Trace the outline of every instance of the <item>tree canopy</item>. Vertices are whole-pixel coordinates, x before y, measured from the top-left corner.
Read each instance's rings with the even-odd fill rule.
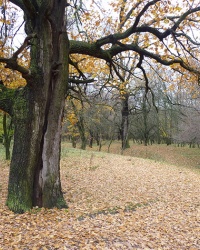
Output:
[[[198,49],[199,43],[198,39],[199,21],[198,23],[200,9],[199,5],[199,1],[182,1],[182,4],[178,1],[173,2],[160,0],[148,1],[134,1],[121,0],[113,2],[108,0],[107,3],[98,3],[92,0],[90,4],[81,0],[80,2],[76,1],[66,5],[66,12],[68,20],[67,26],[70,42],[70,55],[78,54],[91,56],[104,60],[108,65],[112,71],[116,71],[116,57],[126,51],[131,51],[138,56],[136,67],[140,69],[146,80],[144,63],[150,59],[155,62],[168,66],[170,66],[176,70],[186,70],[199,75],[198,68],[193,61],[198,62]],[[25,79],[30,76],[30,72],[27,67],[23,67],[17,60],[19,56],[27,46],[30,46],[31,39],[38,34],[30,32],[19,49],[11,54],[10,57],[0,57],[0,61],[6,65],[6,67],[19,71]],[[20,7],[33,21],[39,10],[47,14],[53,6],[53,1],[43,1],[41,5],[39,1],[28,1],[12,0],[11,2]],[[97,32],[93,33],[96,27]],[[111,11],[113,16],[109,15]],[[108,7],[109,11],[105,11]]]

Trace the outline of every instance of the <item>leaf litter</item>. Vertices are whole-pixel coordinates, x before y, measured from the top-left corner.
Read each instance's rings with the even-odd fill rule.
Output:
[[[2,162],[1,166],[0,187],[1,198],[0,211],[0,249],[4,250],[15,249],[31,249],[35,250],[68,249],[72,250],[81,249],[101,249],[105,250],[120,249],[125,249],[186,250],[200,250],[200,176],[199,172],[188,169],[144,159],[127,156],[123,156],[111,154],[101,154],[88,152],[87,157],[77,155],[63,158],[61,162],[61,177],[63,190],[69,209],[43,209],[35,208],[23,214],[12,214],[5,205],[7,190],[8,170],[8,164]]]

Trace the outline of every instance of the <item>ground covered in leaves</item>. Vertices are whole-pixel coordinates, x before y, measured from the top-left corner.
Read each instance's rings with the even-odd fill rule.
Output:
[[[74,150],[66,148],[61,165],[63,191],[69,206],[68,210],[59,210],[55,209],[49,210],[35,208],[29,212],[20,215],[14,214],[5,207],[8,171],[9,171],[7,162],[1,162],[0,191],[0,249],[4,250],[11,249],[44,249],[68,249],[72,250],[79,249],[100,249],[104,250],[121,249],[142,249],[196,250],[200,249],[200,174],[199,170],[164,163],[153,159],[153,160],[88,151]]]

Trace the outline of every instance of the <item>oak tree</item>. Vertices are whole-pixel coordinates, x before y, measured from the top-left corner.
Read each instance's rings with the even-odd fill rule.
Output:
[[[63,196],[60,179],[60,154],[61,128],[64,104],[68,88],[68,67],[71,62],[68,55],[80,54],[98,58],[104,60],[113,72],[115,65],[114,59],[117,55],[130,51],[138,55],[138,62],[135,67],[141,72],[146,84],[146,88],[148,92],[148,79],[145,69],[145,63],[156,62],[173,68],[183,74],[190,72],[194,79],[198,79],[199,71],[189,63],[186,56],[195,54],[198,50],[199,43],[194,33],[199,27],[199,21],[200,12],[199,1],[182,1],[182,7],[175,1],[171,2],[167,0],[137,1],[122,0],[107,2],[106,10],[112,8],[112,15],[107,16],[107,24],[112,23],[112,19],[119,24],[120,28],[114,24],[109,27],[98,21],[94,24],[99,28],[93,31],[93,40],[88,36],[83,36],[83,31],[77,29],[77,34],[81,33],[81,38],[73,36],[71,41],[68,37],[66,21],[67,8],[75,8],[74,18],[78,18],[81,24],[81,13],[77,14],[81,8],[85,21],[91,14],[83,8],[83,0],[75,1],[76,5],[72,6],[64,0],[10,0],[14,5],[19,7],[24,13],[26,38],[19,48],[10,55],[0,57],[0,61],[7,68],[20,72],[27,85],[18,89],[10,89],[3,85],[0,86],[0,108],[12,116],[15,129],[14,136],[14,145],[10,169],[7,204],[9,208],[15,212],[23,212],[34,206],[45,207],[66,207]],[[30,50],[30,64],[26,66],[20,64],[19,58],[21,54],[28,46]],[[115,13],[122,13],[119,21]],[[98,8],[90,12],[94,15]],[[194,56],[194,61],[199,59]],[[93,7],[95,2],[91,1]],[[86,1],[86,6],[90,7]]]

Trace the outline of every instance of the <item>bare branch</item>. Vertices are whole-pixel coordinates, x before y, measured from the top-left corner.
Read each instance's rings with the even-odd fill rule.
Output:
[[[79,69],[78,64],[78,62],[75,62],[71,60],[73,59],[69,58],[69,64],[70,64],[76,69],[80,76],[81,77],[82,77],[85,81],[86,77],[83,72]]]
[[[23,50],[28,46],[31,39],[37,36],[35,35],[37,34],[32,34],[28,36],[27,36],[24,41],[23,43],[18,50],[14,53],[13,52],[12,58],[17,58],[20,53],[22,53]]]
[[[125,81],[124,77],[120,74],[115,65],[112,61],[110,64],[112,68],[113,66],[114,71],[121,81],[124,82]]]
[[[136,18],[134,23],[132,27],[131,26],[132,30],[136,30],[134,29],[138,26],[140,19],[148,9],[149,7],[155,4],[160,1],[162,0],[154,0],[149,2],[144,6],[144,7],[141,12],[140,12]]]
[[[6,64],[5,68],[9,68],[13,70],[16,70],[22,74],[25,79],[29,76],[30,76],[30,73],[29,69],[26,68],[18,64],[16,59],[10,58],[8,59],[0,57],[0,62],[6,63]]]
[[[142,66],[142,62],[143,62],[144,57],[141,53],[139,61],[137,65],[138,68],[141,69],[142,72],[145,80],[145,91],[147,95],[149,88],[149,83],[148,78],[144,69]]]
[[[141,0],[140,1],[136,1],[138,2],[131,8],[127,14],[123,19],[124,20],[120,20],[119,30],[122,29],[122,28],[125,24],[126,22],[130,17],[133,12],[143,1]]]
[[[13,54],[11,58],[8,58],[0,57],[0,62],[5,63],[5,68],[9,68],[13,70],[16,70],[22,74],[25,79],[30,76],[30,70],[18,64],[17,59],[18,59],[18,55],[29,45],[29,41],[36,36],[35,34],[31,34],[25,38],[24,42],[19,49],[15,52]]]
[[[184,13],[183,14],[177,21],[178,22],[175,22],[174,26],[171,28],[174,32],[179,26],[190,14],[200,11],[200,6],[195,8],[190,9]]]
[[[72,78],[70,76],[69,81],[70,83],[79,84],[83,84],[92,83],[96,81],[95,79],[87,79],[83,80]]]
[[[188,40],[193,44],[199,46],[200,44],[200,43],[195,42],[191,37],[186,34],[182,32],[183,33],[175,33],[175,37],[179,37],[182,36],[187,38],[187,40]]]
[[[145,7],[143,9],[136,18],[136,19],[133,25],[123,33],[117,33],[109,35],[100,39],[96,41],[96,45],[100,47],[106,44],[110,43],[115,44],[117,40],[118,41],[124,39],[135,33],[140,32],[147,32],[151,33],[157,37],[158,39],[162,41],[162,40],[170,35],[174,32],[176,31],[179,26],[190,14],[200,11],[200,6],[192,9],[190,9],[180,16],[180,18],[176,21],[172,27],[163,32],[161,32],[157,29],[149,26],[145,24],[141,26],[137,27],[138,24],[142,15],[146,12],[149,7],[159,1],[161,0],[154,0],[156,1],[152,1],[145,5]]]

